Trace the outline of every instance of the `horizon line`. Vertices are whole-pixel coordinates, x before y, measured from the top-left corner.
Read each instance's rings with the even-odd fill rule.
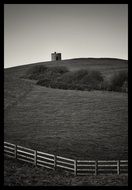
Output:
[[[74,58],[62,59],[58,61],[72,60],[75,59],[116,59],[121,60],[128,61],[128,59],[119,58],[115,57],[76,57]],[[21,66],[34,64],[37,63],[50,62],[52,62],[52,60],[46,60],[48,61],[45,60],[43,61],[35,62],[23,64],[17,65],[6,67],[4,67],[4,69],[17,67]]]

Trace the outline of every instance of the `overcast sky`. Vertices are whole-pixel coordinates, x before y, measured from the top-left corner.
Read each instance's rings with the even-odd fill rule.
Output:
[[[4,68],[20,65],[34,63],[34,62],[49,61],[51,60],[51,53],[55,51],[62,53],[62,58],[66,59],[84,57],[106,57],[115,58],[128,59],[128,4],[59,4],[5,4],[4,7],[4,64]]]

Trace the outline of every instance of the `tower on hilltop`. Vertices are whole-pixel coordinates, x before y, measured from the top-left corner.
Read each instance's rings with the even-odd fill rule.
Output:
[[[56,61],[61,60],[61,53],[57,53],[55,52],[51,54],[51,61]]]

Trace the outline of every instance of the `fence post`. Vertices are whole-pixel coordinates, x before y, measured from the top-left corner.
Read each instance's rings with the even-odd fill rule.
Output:
[[[99,161],[95,160],[95,175],[99,174],[98,173],[98,162]]]
[[[57,159],[55,154],[54,157],[54,171],[56,168],[56,160],[57,162],[56,158]]]
[[[77,173],[77,160],[74,160],[74,174],[76,177]]]
[[[15,145],[14,150],[14,158],[17,159],[17,145]]]
[[[119,176],[120,172],[120,160],[118,160],[117,163],[117,173]]]
[[[34,150],[34,165],[37,165],[37,152],[38,151]]]

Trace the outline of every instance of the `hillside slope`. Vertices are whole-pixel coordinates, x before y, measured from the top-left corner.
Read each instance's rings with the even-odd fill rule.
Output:
[[[128,69],[128,64],[127,60],[116,59],[108,58],[79,58],[77,59],[73,59],[58,61],[54,61],[42,62],[25,65],[9,68],[5,69],[4,72],[4,108],[11,107],[11,105],[15,104],[19,99],[25,95],[31,90],[33,86],[31,82],[31,79],[30,81],[21,79],[25,74],[32,66],[39,65],[56,66],[65,66],[70,70],[88,69],[97,70],[99,71],[108,79],[115,73],[119,71],[127,71]]]
[[[127,159],[128,121],[128,115],[127,111],[128,105],[128,99],[127,94],[114,92],[92,91],[93,92],[83,91],[52,89],[36,85],[29,80],[25,80],[21,78],[30,67],[36,64],[31,64],[7,69],[5,69],[4,94],[5,103],[4,130],[4,136],[6,141],[12,142],[52,153],[74,158],[101,159]],[[75,59],[73,60],[68,60],[57,62],[52,62],[36,63],[38,64],[59,65],[66,65],[69,69],[92,68],[99,69],[107,76],[108,73],[123,69],[127,70],[127,65],[126,61],[120,60],[115,60],[115,63],[111,58],[108,63],[108,59]]]

